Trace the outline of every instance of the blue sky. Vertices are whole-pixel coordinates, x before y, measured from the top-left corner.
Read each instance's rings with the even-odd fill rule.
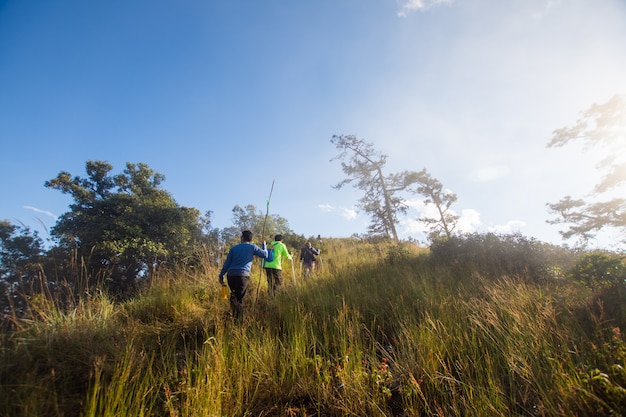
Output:
[[[578,148],[547,149],[553,130],[575,122],[581,111],[626,90],[626,3],[621,0],[443,0],[194,1],[145,0],[94,2],[75,1],[37,2],[0,0],[0,218],[45,232],[70,205],[70,197],[42,185],[63,170],[84,177],[86,160],[107,160],[119,174],[127,162],[144,163],[167,178],[163,184],[180,205],[214,211],[214,227],[231,226],[233,206],[253,204],[263,211],[272,181],[276,180],[269,212],[287,218],[292,229],[301,234],[342,237],[365,232],[369,219],[355,208],[360,192],[347,188],[338,191],[331,187],[344,178],[339,161],[330,161],[338,153],[330,141],[333,135],[352,134],[369,142],[388,156],[387,173],[425,168],[459,199],[453,208],[462,218],[463,231],[519,232],[548,242],[561,243],[557,227],[545,222],[552,217],[545,206],[567,195],[583,198],[599,178],[592,153]],[[425,238],[415,220],[427,211],[417,198],[399,227],[401,237]]]

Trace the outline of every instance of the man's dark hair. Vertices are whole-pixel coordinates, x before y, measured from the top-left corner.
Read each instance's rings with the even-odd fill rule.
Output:
[[[274,238],[275,241],[282,241],[283,237],[281,234],[276,234]]]
[[[244,230],[241,237],[243,241],[250,242],[252,241],[252,232],[248,230]]]

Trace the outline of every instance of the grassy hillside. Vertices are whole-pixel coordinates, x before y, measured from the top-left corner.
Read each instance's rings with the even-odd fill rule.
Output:
[[[520,254],[496,253],[490,258],[464,254],[473,262],[460,263],[459,258],[440,257],[436,263],[427,250],[408,244],[372,243],[346,239],[326,241],[320,271],[307,281],[293,276],[290,263],[284,264],[285,282],[282,291],[271,299],[257,264],[253,269],[253,285],[247,294],[245,322],[235,324],[228,315],[228,302],[220,299],[216,268],[205,262],[198,268],[163,273],[152,281],[137,298],[118,305],[96,290],[71,309],[61,310],[45,295],[32,300],[33,318],[16,320],[17,331],[2,335],[0,355],[0,416],[514,416],[626,415],[626,344],[620,330],[624,324],[619,287],[601,293],[568,277],[555,253],[547,253],[548,262],[539,268],[521,268],[527,272],[512,273],[505,265]]]

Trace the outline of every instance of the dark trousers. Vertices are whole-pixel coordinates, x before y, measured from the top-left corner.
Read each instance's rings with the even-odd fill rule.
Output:
[[[307,278],[314,272],[315,268],[315,261],[304,261],[304,276],[305,280]]]
[[[243,319],[244,308],[243,307],[243,300],[247,291],[249,283],[250,277],[248,276],[242,276],[227,274],[227,281],[231,291],[230,300],[230,305],[232,314],[235,319],[239,320]]]
[[[264,268],[266,273],[269,293],[272,295],[279,289],[282,284],[283,278],[281,269],[269,268]]]

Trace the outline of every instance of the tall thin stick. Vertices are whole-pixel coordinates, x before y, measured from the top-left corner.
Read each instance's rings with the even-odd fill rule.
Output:
[[[275,180],[273,180],[269,196],[266,202],[266,212],[263,224],[261,238],[263,242],[265,239],[265,231],[269,210],[270,201],[272,196],[274,185]],[[259,283],[258,283],[256,295],[255,300],[255,305],[258,298],[259,293],[260,289],[262,276],[264,261],[261,261],[261,267],[259,273]]]

